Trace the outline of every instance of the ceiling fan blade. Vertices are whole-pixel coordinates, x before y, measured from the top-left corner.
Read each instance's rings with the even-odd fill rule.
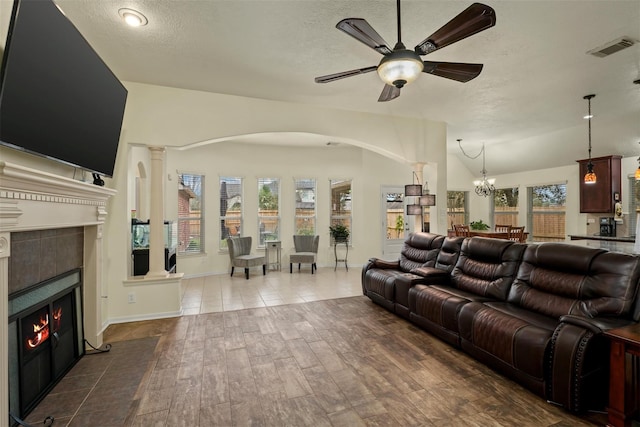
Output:
[[[424,67],[423,72],[461,82],[467,82],[473,79],[479,75],[483,68],[483,64],[458,63],[446,62],[440,62],[424,61]]]
[[[353,76],[363,74],[377,70],[377,65],[348,71],[346,71],[332,74],[318,77],[314,78],[316,83],[326,83],[330,82],[344,78]]]
[[[378,100],[378,102],[384,102],[392,100],[400,96],[400,88],[393,86],[385,84],[380,96]]]
[[[426,39],[419,43],[415,48],[416,53],[423,55],[427,54],[489,28],[495,25],[496,21],[496,15],[494,9],[489,6],[479,3],[474,3]]]
[[[392,51],[387,45],[386,41],[377,33],[365,19],[357,18],[348,18],[340,21],[335,27],[346,33],[371,48],[384,55],[390,54]]]

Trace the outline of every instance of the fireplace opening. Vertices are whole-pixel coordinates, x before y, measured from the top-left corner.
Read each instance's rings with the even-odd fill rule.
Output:
[[[84,354],[84,339],[82,325],[82,286],[80,269],[76,269],[16,293],[9,296],[9,403],[11,414],[23,418],[33,409]]]

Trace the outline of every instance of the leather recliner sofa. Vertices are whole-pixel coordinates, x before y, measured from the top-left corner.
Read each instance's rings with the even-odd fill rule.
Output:
[[[400,261],[396,263],[372,259],[363,267],[362,278],[363,293],[379,304],[523,385],[544,398],[575,412],[591,409],[604,409],[607,403],[609,350],[608,340],[602,335],[603,331],[640,321],[640,257],[598,249],[580,247],[559,243],[521,244],[505,240],[476,237],[468,238],[451,238],[428,233],[413,233],[405,242],[401,258],[411,254],[414,264]],[[380,277],[386,277],[382,288]],[[423,265],[414,265],[424,259]]]

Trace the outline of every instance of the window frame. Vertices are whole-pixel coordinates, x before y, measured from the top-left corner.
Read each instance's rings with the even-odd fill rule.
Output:
[[[330,200],[329,213],[329,222],[330,226],[337,224],[343,224],[349,229],[349,236],[346,244],[351,245],[353,234],[353,179],[351,178],[345,179],[329,178],[329,194]],[[340,201],[340,204],[349,205],[349,206],[348,214],[333,213],[336,212],[341,212],[334,210],[334,185],[338,185],[349,182],[349,189],[346,193],[341,191],[337,194],[348,194],[349,198],[348,201]],[[330,236],[330,244],[334,246],[335,242],[333,236]]]
[[[178,255],[183,256],[200,255],[205,253],[205,199],[204,199],[206,180],[204,174],[194,173],[190,172],[178,171],[178,214],[177,218],[178,238],[178,244],[177,251]],[[181,216],[180,199],[179,193],[185,189],[181,186],[186,186],[192,193],[197,194],[197,191],[190,186],[184,185],[184,176],[195,177],[199,177],[199,182],[200,189],[199,202],[200,208],[198,217],[191,214],[191,197],[188,201],[189,205],[189,217]],[[198,221],[199,225],[198,230],[199,242],[197,250],[187,250],[191,246],[191,242],[185,246],[180,243],[182,236],[181,231],[185,225],[184,224],[186,221],[189,229],[189,239],[191,239],[193,234],[192,232],[193,228],[192,221]]]
[[[494,223],[491,225],[495,228],[495,224],[517,226],[520,210],[520,196],[519,187],[515,186],[513,187],[508,187],[496,189],[491,196],[492,203],[490,205],[490,217]],[[506,207],[517,208],[514,210],[496,211],[496,203],[497,193],[501,192],[510,191],[517,193],[516,202],[516,206],[508,206]],[[515,216],[516,220],[515,221],[507,221],[498,218],[503,216]]]
[[[536,242],[553,241],[562,242],[566,240],[567,203],[567,183],[566,182],[561,182],[528,186],[527,191],[528,204],[527,209],[527,228],[524,230],[529,232],[528,241],[538,241]],[[534,196],[533,194],[534,188],[545,187],[549,187],[551,186],[564,186],[564,200],[562,205],[564,209],[562,211],[554,210],[550,210],[546,211],[542,210],[534,211]],[[534,228],[535,215],[549,215],[558,214],[559,211],[564,215],[563,228],[563,232],[562,236],[558,235],[557,237],[541,237],[535,235],[536,231]]]
[[[220,205],[218,222],[220,231],[219,244],[219,250],[224,251],[228,251],[226,240],[226,237],[223,233],[223,227],[228,230],[227,221],[232,221],[233,225],[237,223],[240,225],[234,225],[234,233],[229,232],[229,236],[234,236],[241,237],[243,228],[244,216],[244,178],[237,176],[218,176],[218,197]],[[228,201],[236,198],[239,198],[240,208],[240,215],[226,215],[229,212]],[[225,209],[225,215],[222,214],[223,207],[222,192],[223,188],[222,187],[223,181],[225,184],[225,190],[227,193],[227,197],[226,201],[227,205],[227,209]],[[235,186],[232,189],[227,188],[231,185]],[[234,194],[233,189],[239,193],[240,194]],[[228,196],[231,191],[232,197]]]
[[[265,248],[265,242],[271,240],[280,241],[281,221],[281,199],[280,195],[281,191],[281,178],[261,177],[257,177],[257,223],[258,237],[257,248]],[[261,214],[262,209],[261,204],[262,191],[265,186],[273,191],[272,187],[275,182],[276,193],[277,215],[265,215]],[[266,226],[263,231],[262,226],[264,223],[275,222],[275,231],[267,231]],[[272,238],[267,239],[267,237],[276,237]],[[269,209],[263,209],[266,211]]]
[[[313,178],[294,178],[294,234],[317,235],[317,179]],[[298,203],[310,203],[302,201],[302,196],[298,202],[299,191],[310,188],[312,188],[313,194],[313,211],[312,215],[306,214],[302,215],[302,211],[307,212],[311,210],[311,209],[299,207]],[[297,225],[300,223],[307,223],[312,222],[312,227],[310,233],[301,231],[306,229]],[[307,183],[312,184],[312,187],[299,187],[300,183]]]
[[[469,196],[470,192],[463,190],[447,190],[447,221],[450,228],[448,229],[452,230],[454,224],[458,224],[454,219],[453,215],[458,215],[461,213],[463,214],[463,221],[461,224],[469,224]],[[451,205],[450,200],[454,199],[453,198],[451,193],[458,193],[463,195],[463,207],[462,205],[463,212],[452,212],[451,209],[455,209]]]

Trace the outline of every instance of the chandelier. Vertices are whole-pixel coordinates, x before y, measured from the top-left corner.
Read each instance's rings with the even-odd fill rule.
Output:
[[[482,179],[473,181],[473,185],[475,186],[475,192],[477,195],[487,197],[492,194],[495,190],[495,178],[487,178],[487,173],[485,165],[485,146],[483,142],[481,151],[475,156],[469,156],[463,149],[461,145],[461,139],[456,139],[462,152],[465,156],[471,159],[476,159],[481,153],[483,157],[482,168]]]
[[[481,150],[483,157],[483,167],[481,172],[482,174],[482,180],[476,180],[472,183],[475,185],[475,192],[477,195],[487,197],[492,194],[495,190],[495,179],[491,178],[487,179],[486,175],[485,160],[485,148],[484,143]]]

